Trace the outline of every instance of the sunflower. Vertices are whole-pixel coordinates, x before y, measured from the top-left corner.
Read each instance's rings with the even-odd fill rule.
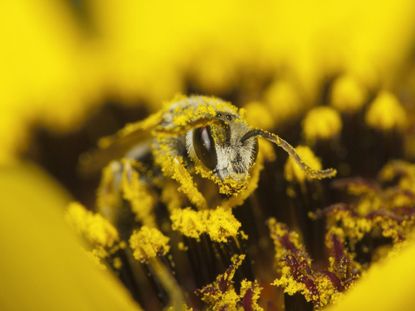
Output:
[[[4,2],[1,9],[2,33],[0,96],[0,184],[1,188],[0,229],[1,260],[0,303],[1,310],[205,310],[367,310],[411,310],[413,276],[415,209],[415,63],[413,58],[415,15],[414,1],[296,1],[257,2],[225,1],[194,2],[184,1],[149,3],[138,1],[40,1],[32,2]],[[178,95],[204,94],[232,102],[252,126],[276,133],[294,145],[297,153],[312,168],[336,167],[338,174],[334,179],[311,180],[293,160],[265,143],[260,145],[260,154],[248,185],[236,199],[201,210],[196,203],[203,199],[215,203],[218,189],[206,186],[188,203],[175,178],[166,180],[166,171],[155,173],[138,162],[121,159],[123,171],[114,190],[114,164],[96,170],[100,163],[92,163],[87,175],[80,171],[80,160],[101,138],[161,110],[163,103],[175,101]]]

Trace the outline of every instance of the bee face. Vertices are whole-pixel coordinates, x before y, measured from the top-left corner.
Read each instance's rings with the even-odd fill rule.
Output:
[[[222,180],[230,178],[235,181],[244,181],[249,175],[249,171],[256,159],[258,151],[258,144],[257,137],[243,141],[241,139],[250,129],[248,125],[237,116],[228,115],[223,118],[223,122],[216,123],[211,125],[191,130],[186,136],[186,144],[188,153],[191,159],[196,163],[200,163]]]

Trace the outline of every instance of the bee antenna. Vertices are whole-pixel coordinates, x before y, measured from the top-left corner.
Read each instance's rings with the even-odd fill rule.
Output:
[[[321,170],[315,170],[305,163],[293,147],[286,141],[277,135],[260,129],[252,129],[243,135],[240,141],[243,143],[250,138],[260,136],[273,143],[284,150],[293,159],[310,178],[321,179],[333,177],[337,174],[336,170],[332,168]]]
[[[253,129],[244,134],[240,140],[241,143],[243,143],[247,140],[253,137],[262,136],[263,136],[262,134],[266,132],[259,129]]]

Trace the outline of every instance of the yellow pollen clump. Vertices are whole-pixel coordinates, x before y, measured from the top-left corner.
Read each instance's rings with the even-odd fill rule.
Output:
[[[318,310],[336,300],[340,294],[338,290],[330,279],[327,274],[313,268],[312,261],[300,240],[299,234],[293,231],[289,231],[287,225],[277,222],[275,218],[271,218],[268,223],[275,250],[275,262],[277,270],[277,277],[271,285],[282,287],[285,293],[292,295],[298,293],[302,294],[307,301],[313,303],[316,310]],[[333,274],[338,271],[331,270]]]
[[[284,175],[287,181],[295,181],[301,183],[305,181],[310,179],[295,161],[290,157],[289,157],[284,167]],[[295,149],[298,154],[312,169],[317,170],[321,170],[322,165],[320,159],[316,157],[310,148],[306,146],[297,146]]]
[[[238,229],[239,229],[241,225],[239,221],[233,216],[231,210],[227,209],[218,208],[212,211],[211,210],[206,223],[206,229],[207,233],[213,241],[220,242],[226,242],[229,237],[236,237],[238,233]]]
[[[179,231],[186,236],[192,238],[199,239],[200,235],[204,232],[205,226],[201,221],[200,212],[195,211],[189,208],[179,209],[173,210],[170,217],[172,222],[172,229]]]
[[[212,241],[219,242],[226,242],[229,238],[237,236],[241,224],[233,215],[230,209],[218,208],[210,210],[195,211],[189,208],[179,209],[173,211],[171,215],[172,226],[173,230],[176,230],[180,232],[184,235],[191,238],[200,239],[201,234],[206,233]]]
[[[297,92],[292,84],[286,81],[276,81],[267,89],[264,100],[268,106],[277,127],[284,123],[289,121],[298,116],[304,108],[301,100],[299,97]]]
[[[265,129],[272,129],[274,125],[274,120],[273,116],[269,113],[269,110],[263,103],[259,102],[250,102],[243,107],[246,109],[246,118],[249,124],[253,127]]]
[[[245,279],[241,281],[240,294],[241,299],[246,296],[250,291],[252,296],[251,301],[253,302],[252,303],[251,307],[253,311],[259,311],[264,310],[258,303],[258,301],[260,297],[262,289],[259,285],[257,281],[252,282]]]
[[[331,105],[338,110],[343,113],[354,113],[360,110],[364,104],[367,96],[367,92],[363,86],[354,78],[348,75],[343,75],[336,80],[333,86],[331,93]]]
[[[392,94],[383,90],[377,97],[373,102],[370,107],[366,114],[365,119],[367,125],[372,128],[383,131],[387,131],[396,130],[400,131],[405,129],[408,123],[407,116],[405,111],[396,97]]]
[[[235,283],[233,279],[236,271],[242,263],[246,255],[241,255],[234,255],[231,259],[231,264],[224,273],[217,276],[215,281],[196,291],[196,293],[201,299],[204,302],[209,306],[208,310],[230,310],[234,311],[239,310],[248,310],[259,311],[264,309],[258,304],[258,302],[262,289],[259,285],[258,281],[249,281],[245,279],[241,280],[239,294],[235,288]]]
[[[298,282],[291,276],[291,272],[289,267],[286,266],[281,269],[281,276],[277,279],[272,282],[271,285],[279,287],[281,287],[284,289],[284,293],[286,293],[291,296],[299,292],[304,294],[308,299],[308,301],[311,300],[310,295],[307,290],[304,284]]]
[[[78,203],[75,202],[70,204],[66,212],[66,217],[69,222],[88,242],[94,246],[112,247],[119,240],[119,236],[117,230],[104,218],[100,215],[87,210],[85,207]]]
[[[242,180],[237,180],[233,178],[229,177],[222,179],[220,178],[210,170],[207,169],[197,161],[194,168],[195,172],[200,176],[206,179],[208,179],[215,183],[219,188],[219,193],[224,194],[231,196],[235,196],[239,194],[246,189],[247,185],[249,181],[249,177],[248,175],[240,179]]]
[[[312,143],[318,140],[327,140],[332,138],[338,136],[342,128],[342,122],[340,117],[337,111],[330,107],[321,106],[314,108],[308,112],[303,122],[303,132],[306,140]]]
[[[157,229],[144,226],[139,229],[140,230],[135,230],[130,237],[129,242],[130,246],[133,251],[134,258],[141,262],[147,262],[148,260],[157,256],[162,256],[166,255],[170,248],[169,244],[169,238],[164,235]]]
[[[347,236],[351,241],[351,243],[361,240],[364,236],[366,234],[374,227],[371,221],[365,218],[357,218],[353,217],[350,212],[346,211],[339,211],[333,218],[327,220],[329,226],[334,226],[338,223],[341,223],[341,229]]]

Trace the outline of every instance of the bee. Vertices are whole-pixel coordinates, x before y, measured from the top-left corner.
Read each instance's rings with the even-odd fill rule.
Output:
[[[161,110],[138,122],[129,124],[114,135],[100,140],[96,151],[85,155],[81,160],[82,168],[89,170],[100,166],[110,157],[118,157],[123,160],[111,163],[110,181],[115,184],[120,183],[121,172],[127,170],[131,178],[132,169],[141,170],[140,180],[146,184],[163,185],[164,181],[175,181],[178,185],[178,191],[184,195],[190,203],[200,209],[208,208],[209,204],[197,185],[196,179],[206,180],[216,185],[218,193],[226,197],[230,206],[240,204],[256,188],[249,183],[258,178],[259,170],[255,168],[263,157],[258,141],[261,138],[280,147],[289,154],[309,177],[319,179],[331,177],[337,173],[334,169],[314,170],[305,163],[290,144],[276,134],[250,126],[243,116],[242,110],[218,98],[202,96],[180,96],[166,104]],[[143,170],[144,164],[147,160],[147,168]]]

